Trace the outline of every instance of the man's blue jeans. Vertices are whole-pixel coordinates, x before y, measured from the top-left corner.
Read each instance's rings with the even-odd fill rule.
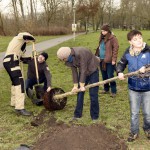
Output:
[[[95,86],[97,87],[93,87],[89,89],[90,101],[91,101],[90,110],[90,114],[92,119],[98,119],[99,117],[99,109],[98,94],[99,86]],[[81,118],[82,116],[83,107],[84,97],[84,93],[86,92],[79,92],[77,98],[77,103],[76,108],[74,113],[74,117]],[[86,77],[86,80],[85,85],[94,83],[99,82],[99,73],[98,68],[95,72],[90,75]]]
[[[28,88],[33,89],[33,87],[36,83],[37,85],[37,79],[36,78],[28,79],[30,78],[26,79],[26,91],[27,93]],[[44,91],[48,90],[47,89],[47,82],[46,77],[41,77],[43,78],[39,78],[39,83],[44,83]]]
[[[150,91],[144,92],[137,92],[129,89],[130,106],[131,118],[131,133],[137,134],[138,132],[139,134],[139,116],[140,106],[142,106],[143,118],[143,127],[144,131],[150,130]]]
[[[114,77],[115,65],[113,65],[110,63],[106,63],[106,70],[103,70],[102,63],[101,61],[100,63],[100,67],[103,80],[106,80]],[[115,95],[117,91],[116,87],[116,83],[115,81],[111,82],[110,81],[110,86],[108,82],[107,84],[104,84],[104,91],[109,91],[109,89],[111,86],[111,93],[115,93]]]

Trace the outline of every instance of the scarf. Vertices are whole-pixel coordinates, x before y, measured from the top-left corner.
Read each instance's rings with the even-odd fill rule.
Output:
[[[67,60],[67,62],[68,62],[72,63],[73,61],[73,56],[71,55],[70,54]]]
[[[139,51],[135,51],[133,50],[133,46],[131,45],[129,49],[129,52],[131,56],[138,56],[145,47],[146,45],[146,43],[144,42],[141,50]]]

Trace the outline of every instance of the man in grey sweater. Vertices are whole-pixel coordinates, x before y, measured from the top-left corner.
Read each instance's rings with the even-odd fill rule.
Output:
[[[85,85],[94,83],[99,82],[99,73],[98,68],[99,64],[99,60],[91,51],[86,48],[82,47],[75,47],[71,48],[67,47],[61,47],[57,52],[57,56],[60,60],[65,62],[65,65],[71,68],[74,85],[72,92],[76,92],[76,91],[78,88],[82,91],[78,93],[77,99],[77,103],[76,108],[74,112],[74,118],[72,119],[77,119],[82,117],[83,104],[85,88]],[[89,91],[90,99],[91,103],[90,110],[91,119],[93,120],[97,120],[99,117],[99,111],[98,92],[99,88],[97,85],[96,87],[90,88]]]

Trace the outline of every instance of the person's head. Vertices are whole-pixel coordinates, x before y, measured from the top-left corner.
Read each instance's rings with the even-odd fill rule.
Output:
[[[48,54],[46,52],[42,52],[38,57],[38,62],[41,63],[42,63],[48,59]]]
[[[107,33],[111,33],[111,30],[109,25],[108,24],[104,24],[101,28],[101,34],[105,36]]]
[[[71,53],[71,49],[68,47],[63,47],[59,48],[57,52],[57,56],[59,60],[64,61],[66,62]]]
[[[130,44],[131,45],[135,48],[142,48],[143,44],[143,42],[142,33],[140,31],[136,30],[134,30],[130,31],[127,35],[127,38]]]

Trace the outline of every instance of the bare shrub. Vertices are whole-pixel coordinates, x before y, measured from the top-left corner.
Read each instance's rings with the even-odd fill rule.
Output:
[[[32,29],[31,32],[33,35],[40,35],[44,36],[51,35],[65,35],[71,32],[68,28],[64,27],[60,27],[54,26],[56,27],[51,27],[47,28],[45,27],[44,29],[44,27]]]

